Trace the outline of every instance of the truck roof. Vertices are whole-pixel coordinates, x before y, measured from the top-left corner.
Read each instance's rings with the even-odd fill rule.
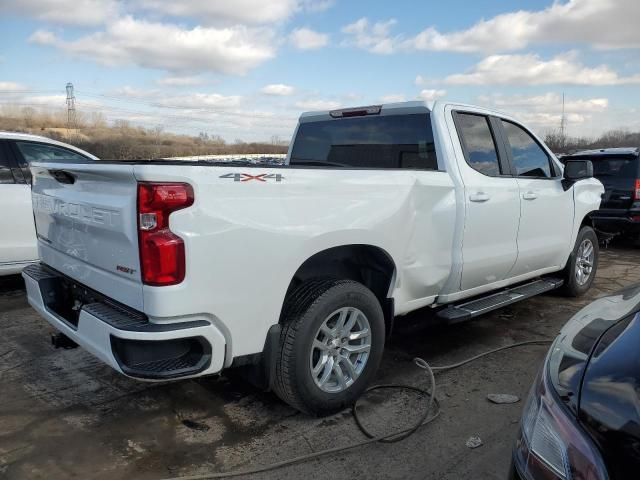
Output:
[[[602,156],[602,157],[615,155],[616,156],[624,155],[631,156],[640,156],[640,147],[616,147],[614,148],[607,148],[579,151],[564,157],[575,156]]]
[[[300,122],[313,121],[329,118],[336,118],[340,112],[362,110],[373,108],[378,109],[381,115],[388,114],[395,114],[428,113],[434,110],[437,105],[444,101],[419,101],[410,101],[378,104],[365,106],[347,107],[330,110],[309,111],[303,112],[300,116]],[[467,108],[481,111],[486,114],[496,115],[506,118],[513,118],[510,114],[481,106],[447,101],[443,102],[447,104],[453,105],[457,108]]]
[[[407,113],[414,110],[424,112],[432,110],[434,102],[416,101],[406,101],[408,102],[403,102],[380,104],[364,106],[347,107],[329,110],[310,111],[304,112],[300,115],[300,120],[303,121],[312,117],[320,117],[333,116],[337,112],[352,111],[361,109],[378,108],[381,114],[388,113],[400,114],[405,113],[403,110]]]

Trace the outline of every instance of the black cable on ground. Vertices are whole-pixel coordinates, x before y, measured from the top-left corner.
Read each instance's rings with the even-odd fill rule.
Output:
[[[416,432],[420,427],[429,423],[436,419],[440,413],[440,406],[435,396],[436,386],[434,373],[452,370],[494,353],[518,347],[532,345],[549,345],[551,340],[535,340],[515,343],[493,349],[453,364],[442,366],[432,367],[424,360],[416,357],[413,362],[420,368],[425,370],[430,382],[430,389],[410,385],[394,384],[387,384],[375,385],[366,389],[365,394],[372,391],[384,389],[398,389],[415,391],[428,397],[428,401],[425,410],[418,421],[411,427],[385,435],[375,436],[362,424],[358,411],[359,400],[353,405],[352,412],[357,425],[362,432],[369,439],[347,445],[318,451],[259,467],[229,472],[211,473],[169,478],[164,480],[198,480],[228,478],[252,475],[274,470],[334,453],[340,453],[374,443],[393,443],[404,439]]]

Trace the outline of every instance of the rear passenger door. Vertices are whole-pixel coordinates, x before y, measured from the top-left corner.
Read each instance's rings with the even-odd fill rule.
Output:
[[[500,137],[500,127],[495,118],[474,112],[454,111],[453,116],[465,160],[458,163],[465,187],[465,221],[463,241],[463,267],[461,283],[461,290],[468,290],[503,280],[508,277],[517,259],[517,239],[520,214],[520,197],[517,180],[512,177],[503,143]]]
[[[30,261],[37,260],[37,246],[31,200],[31,189],[16,161],[7,141],[0,140],[0,232],[0,267]]]
[[[566,261],[572,235],[574,210],[573,189],[565,191],[562,185],[562,175],[560,170],[552,161],[548,153],[524,127],[513,122],[500,119],[508,157],[516,176],[521,200],[520,224],[517,241],[518,245],[518,259],[510,276],[517,276],[552,267],[562,267]]]

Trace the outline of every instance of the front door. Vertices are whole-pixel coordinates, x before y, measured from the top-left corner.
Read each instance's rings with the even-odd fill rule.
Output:
[[[561,268],[566,263],[572,235],[574,211],[573,190],[564,191],[560,169],[554,165],[549,155],[529,132],[519,125],[505,120],[501,120],[507,152],[510,158],[517,179],[521,200],[521,218],[517,241],[518,247],[518,259],[510,276],[517,276],[553,267]]]

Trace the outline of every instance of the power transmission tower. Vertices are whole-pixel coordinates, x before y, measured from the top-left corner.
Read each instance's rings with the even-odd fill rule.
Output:
[[[74,132],[76,128],[76,117],[75,100],[74,89],[73,84],[70,82],[66,84],[66,90],[67,98],[66,96],[67,112],[67,132],[69,133],[73,128]]]
[[[563,148],[564,147],[566,138],[565,135],[566,126],[565,107],[565,95],[563,91],[562,98],[562,111],[560,123],[560,137]]]

